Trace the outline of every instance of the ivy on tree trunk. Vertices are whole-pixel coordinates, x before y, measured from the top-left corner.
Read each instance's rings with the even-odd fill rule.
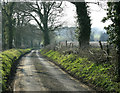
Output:
[[[3,46],[3,49],[11,49],[12,48],[13,38],[13,30],[14,26],[13,25],[14,21],[13,17],[12,13],[13,15],[14,2],[7,3],[3,2],[2,11],[3,18],[4,22],[3,23],[3,29],[2,30],[3,34],[2,32],[3,36],[2,38],[3,44],[2,48]]]
[[[78,20],[78,28],[77,32],[76,32],[78,36],[77,36],[79,43],[80,47],[83,46],[89,45],[90,35],[91,31],[91,27],[89,14],[87,8],[87,6],[85,2],[76,2],[74,3],[76,7],[77,16]]]

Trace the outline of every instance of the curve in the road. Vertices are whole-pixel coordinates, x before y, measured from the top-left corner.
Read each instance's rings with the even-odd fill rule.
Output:
[[[14,91],[78,91],[87,92],[94,91],[88,87],[80,82],[76,80],[70,76],[65,72],[61,70],[58,66],[55,65],[51,62],[47,60],[39,55],[39,51],[37,50],[33,50],[32,52],[28,54],[20,60],[20,65],[18,67],[16,75],[14,82]]]

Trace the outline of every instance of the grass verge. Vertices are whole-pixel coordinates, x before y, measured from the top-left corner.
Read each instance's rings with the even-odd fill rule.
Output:
[[[67,54],[65,55],[57,51],[49,50],[45,49],[41,49],[40,52],[42,55],[46,56],[52,60],[60,66],[66,71],[78,79],[82,80],[87,83],[90,84],[94,85],[94,88],[100,88],[104,90],[104,91],[111,92],[120,92],[120,83],[114,81],[117,76],[115,76],[113,77],[109,72],[111,71],[112,67],[113,66],[106,63],[102,64],[96,64],[93,62],[87,60],[89,59],[85,58],[83,58],[76,56],[78,55],[72,54]]]
[[[9,77],[12,72],[11,73],[13,66],[16,66],[13,64],[16,64],[17,60],[22,56],[27,53],[31,51],[31,49],[9,49],[11,50],[7,50],[5,51],[0,53],[0,60],[1,64],[0,65],[0,73],[1,73],[0,77],[1,75],[0,80],[0,85],[1,83],[0,89],[2,89],[2,91],[6,91],[7,87],[8,89],[8,83],[7,85]]]

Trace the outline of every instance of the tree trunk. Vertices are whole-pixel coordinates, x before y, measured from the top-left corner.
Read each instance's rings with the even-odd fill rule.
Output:
[[[117,52],[118,58],[117,57],[118,63],[118,76],[120,80],[120,47]]]
[[[48,30],[46,30],[42,33],[44,33],[44,46],[46,46],[50,44],[50,41],[49,34]]]
[[[9,35],[8,48],[11,49],[12,49],[13,45],[12,47],[13,36],[12,32],[13,33],[12,29],[9,34]]]
[[[2,50],[5,50],[5,36],[4,35],[5,31],[3,27],[2,28]]]
[[[5,38],[7,41],[7,47],[6,45],[7,49],[11,49],[12,48],[13,38],[13,22],[12,18],[14,18],[12,16],[14,4],[14,2],[11,3],[6,4],[8,5],[4,5],[2,6],[6,9],[3,9],[3,10],[5,14],[4,17],[5,15],[5,25],[6,29],[8,26],[8,29],[6,30],[6,34],[7,33]],[[8,8],[5,8],[6,7]],[[7,23],[7,21],[8,21],[8,22]],[[4,35],[5,35],[5,34],[4,33]],[[6,39],[6,37],[7,37],[7,38]]]
[[[79,32],[79,38],[78,39],[80,48],[82,46],[90,45],[89,44],[91,30],[90,18],[87,11],[87,7],[85,2],[76,2],[74,3],[76,7],[76,10],[78,18]]]
[[[7,18],[10,18],[8,19],[9,21],[9,25],[8,38],[8,48],[11,49],[12,49],[13,45],[12,47],[13,37],[13,32],[12,25],[12,21],[11,16]]]
[[[49,34],[48,23],[47,25],[48,20],[46,19],[48,18],[45,14],[43,26],[44,26],[44,32],[43,30],[44,36],[44,46],[46,46],[50,44],[50,39]]]
[[[21,48],[21,41],[22,43],[21,38],[21,34],[22,24],[20,24],[20,15],[18,11],[17,14],[17,18],[18,22],[17,23],[17,27],[15,35],[15,44],[16,48]]]
[[[22,40],[21,37],[21,31],[20,27],[16,27],[19,29],[17,30],[16,30],[14,38],[15,44],[16,49],[17,48],[21,48],[21,44]]]

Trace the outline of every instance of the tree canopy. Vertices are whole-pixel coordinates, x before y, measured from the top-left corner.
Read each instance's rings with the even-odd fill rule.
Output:
[[[60,3],[56,2],[38,2],[38,1],[35,3],[26,3],[25,5],[26,9],[25,10],[21,10],[30,16],[32,16],[37,23],[40,29],[43,33],[44,37],[43,36],[44,40],[44,44],[46,47],[49,43],[50,45],[50,38],[49,33],[50,31],[54,31],[56,29],[61,26],[61,23],[58,22],[58,17],[59,19],[60,14],[62,11],[61,4],[63,3],[59,2]],[[35,13],[39,18],[38,20],[35,15],[32,14]]]

